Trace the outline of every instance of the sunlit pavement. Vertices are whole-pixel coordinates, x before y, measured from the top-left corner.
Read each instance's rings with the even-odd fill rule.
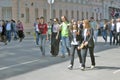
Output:
[[[97,80],[118,80],[120,79],[119,74],[120,76],[120,46],[116,46],[114,45],[110,46],[108,42],[106,45],[101,37],[98,38],[98,43],[96,44],[95,51],[96,65],[95,69],[91,70],[90,68],[90,64],[91,64],[89,55],[88,54],[86,65],[86,69],[85,71],[81,71],[79,68],[78,58],[75,59],[75,63],[73,69],[74,70],[68,70],[67,67],[69,65],[70,61],[70,57],[66,56],[66,58],[61,58],[59,52],[59,56],[55,57],[52,57],[49,52],[50,50],[50,46],[51,45],[47,44],[46,51],[46,55],[44,58],[41,54],[40,50],[38,46],[35,46],[34,40],[31,38],[26,39],[21,43],[18,42],[20,41],[13,41],[7,45],[5,47],[3,43],[0,43],[0,80],[74,80]]]

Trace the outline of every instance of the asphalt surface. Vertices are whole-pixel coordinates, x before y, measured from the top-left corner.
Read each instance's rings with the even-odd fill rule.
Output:
[[[120,72],[119,73],[120,67],[120,46],[112,45],[111,47],[108,42],[106,45],[101,37],[100,36],[98,42],[96,45],[95,49],[96,67],[94,70],[90,70],[89,67],[90,65],[89,56],[88,54],[87,61],[87,65],[88,65],[85,71],[84,72],[79,69],[78,66],[78,60],[76,56],[75,62],[75,66],[73,70],[72,71],[67,69],[68,64],[69,66],[70,60],[70,56],[69,58],[66,54],[66,58],[61,58],[60,55],[60,51],[59,54],[57,57],[52,57],[50,53],[50,45],[48,42],[46,45],[46,55],[44,58],[41,54],[39,47],[35,45],[35,43],[33,39],[31,38],[27,38],[22,41],[24,42],[19,43],[19,41],[12,41],[5,46],[3,43],[0,43],[0,80],[74,80],[90,80],[88,79],[95,80],[120,80],[120,76],[119,78]]]

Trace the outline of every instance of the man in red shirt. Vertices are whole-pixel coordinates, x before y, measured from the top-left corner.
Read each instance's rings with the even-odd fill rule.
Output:
[[[45,22],[44,17],[40,17],[40,24],[39,22],[38,27],[40,35],[40,48],[43,56],[45,56],[45,47],[46,39],[48,38],[47,35],[48,28],[46,23]]]

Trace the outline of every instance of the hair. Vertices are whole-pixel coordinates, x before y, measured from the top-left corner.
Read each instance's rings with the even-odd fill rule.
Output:
[[[69,22],[66,16],[62,16],[61,19],[62,17],[68,22]]]
[[[40,19],[44,19],[43,15],[42,17],[41,15]]]
[[[83,20],[84,25],[85,24],[84,28],[91,28],[89,20],[85,19],[87,20]]]

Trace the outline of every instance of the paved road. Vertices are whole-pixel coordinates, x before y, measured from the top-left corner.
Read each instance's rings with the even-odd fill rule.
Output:
[[[120,68],[120,57],[119,59],[120,54],[117,53],[120,53],[120,47],[118,46],[109,46],[109,44],[104,44],[104,43],[100,36],[99,41],[99,43],[97,43],[95,49],[95,53],[97,61],[97,66],[95,70],[89,70],[89,67],[85,72],[81,72],[78,68],[74,68],[76,69],[72,71],[67,70],[67,66],[69,65],[69,61],[70,57],[66,56],[66,58],[61,58],[60,56],[56,57],[51,57],[50,52],[49,54],[50,47],[51,46],[47,45],[47,52],[45,57],[42,57],[41,54],[39,47],[35,46],[34,41],[33,39],[26,39],[21,43],[20,43],[17,41],[13,41],[7,45],[5,47],[1,42],[0,45],[0,80],[58,80],[63,79],[67,80],[68,79],[71,80],[75,78],[77,80],[81,78],[83,80],[88,80],[89,78],[93,80],[112,80],[116,80],[120,79],[120,77],[118,76]],[[113,79],[106,76],[114,77],[115,74],[115,79]],[[74,61],[76,62],[75,66],[77,67],[77,62],[79,61]],[[90,63],[88,60],[88,66]],[[53,77],[54,74],[57,77]],[[95,74],[95,79],[94,78],[93,74],[94,76]],[[79,76],[77,75],[81,75],[81,77]],[[108,74],[107,75],[107,76],[104,75]],[[69,78],[71,79],[68,78],[71,77],[73,78]],[[105,79],[102,78],[105,77]],[[89,60],[89,58],[87,59]],[[71,76],[75,76],[73,77]],[[110,72],[112,73],[109,73]],[[99,76],[100,75],[102,76]]]

